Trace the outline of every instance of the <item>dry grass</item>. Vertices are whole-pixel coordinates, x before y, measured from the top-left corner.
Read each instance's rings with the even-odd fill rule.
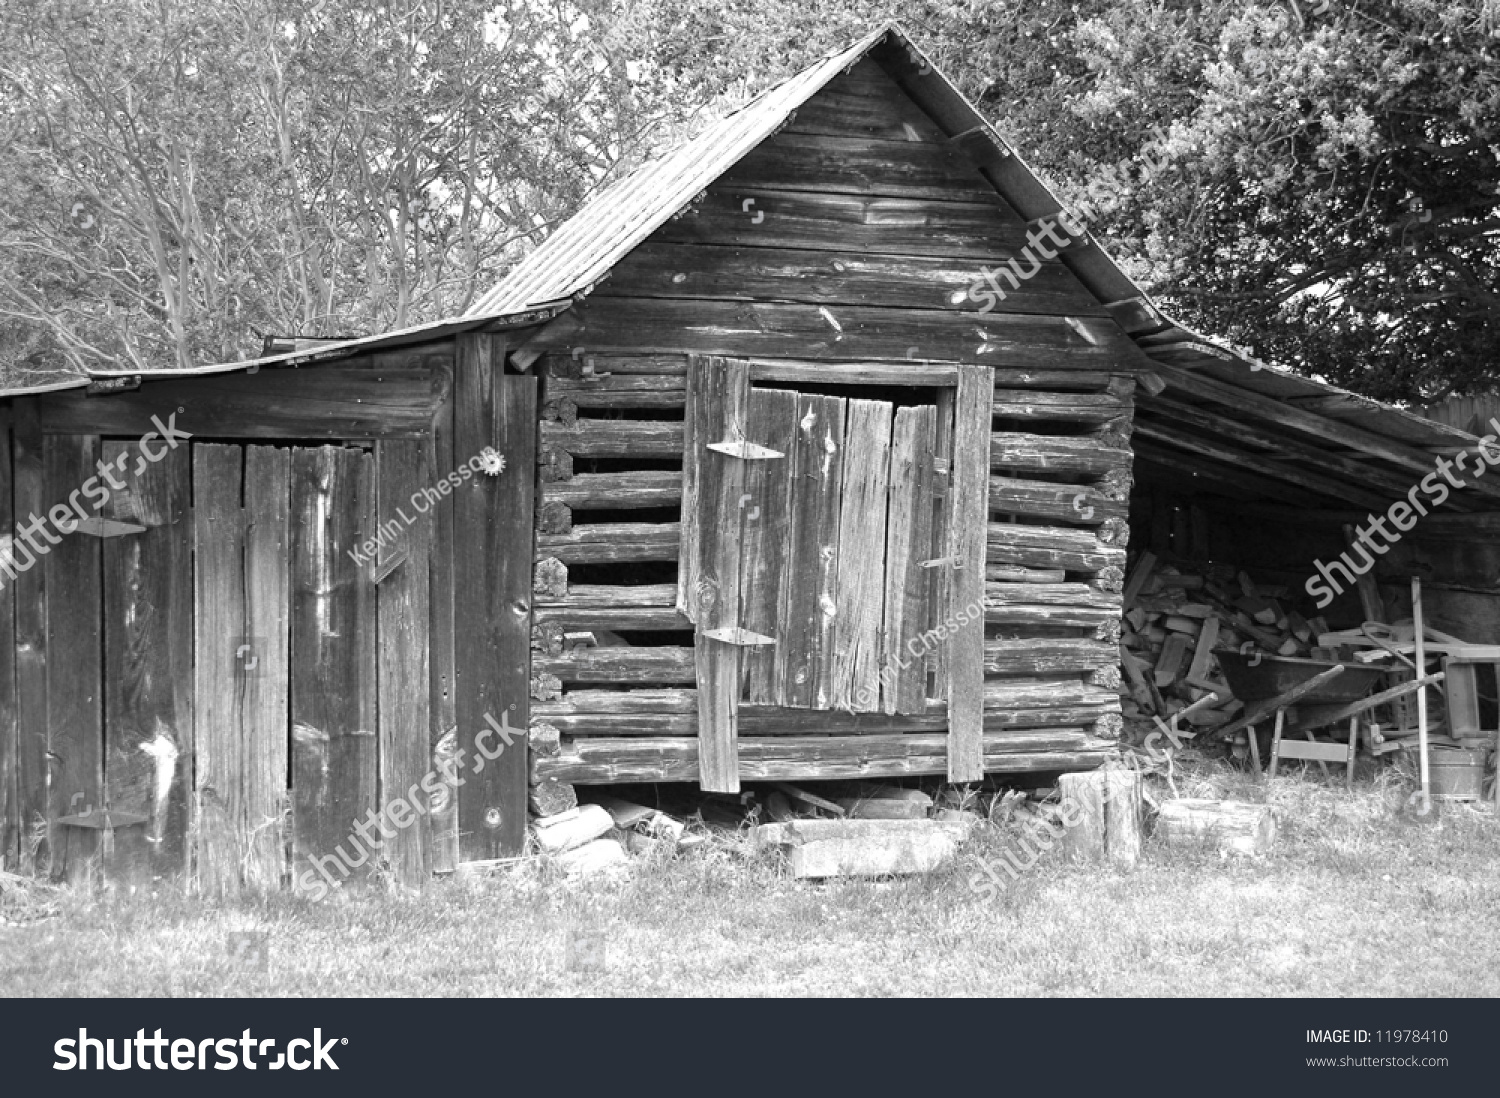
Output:
[[[1500,830],[1489,810],[1451,805],[1433,825],[1403,813],[1407,786],[1388,772],[1348,794],[1310,778],[1279,779],[1268,798],[1282,813],[1277,851],[1262,859],[1224,859],[1210,851],[1172,852],[1148,842],[1145,860],[1130,871],[1072,866],[1046,860],[988,901],[968,884],[981,858],[994,858],[1009,839],[1003,828],[985,828],[950,870],[924,879],[794,882],[779,862],[731,834],[676,858],[639,861],[621,878],[568,882],[537,862],[470,883],[438,882],[421,897],[341,896],[316,904],[278,896],[226,908],[173,896],[126,898],[44,893],[58,914],[33,925],[0,929],[0,991],[10,995],[1035,995],[1496,995],[1500,990]],[[1180,795],[1265,799],[1267,790],[1224,767],[1201,766],[1175,777]],[[238,970],[225,948],[230,930],[269,932],[270,973]],[[565,945],[574,927],[603,939],[606,961],[602,971],[567,971]]]

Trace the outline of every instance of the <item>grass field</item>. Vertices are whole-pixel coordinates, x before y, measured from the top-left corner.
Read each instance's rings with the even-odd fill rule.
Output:
[[[914,880],[794,882],[773,855],[754,855],[743,839],[727,834],[678,857],[639,861],[620,879],[564,880],[535,862],[474,882],[439,881],[420,896],[337,896],[317,904],[279,896],[225,907],[173,896],[119,897],[28,891],[27,904],[48,903],[57,914],[28,926],[0,928],[0,993],[13,996],[842,995],[1260,995],[1500,995],[1500,828],[1488,808],[1446,806],[1437,824],[1417,822],[1401,810],[1407,790],[1391,779],[1357,785],[1354,795],[1294,776],[1278,780],[1268,799],[1281,810],[1281,837],[1273,854],[1257,860],[1163,850],[1150,840],[1142,863],[1128,871],[1064,865],[1045,858],[999,895],[987,900],[968,884],[980,858],[994,858],[1008,840],[1003,830],[985,828],[947,872]],[[1206,770],[1198,780],[1178,780],[1181,794],[1266,799],[1266,790],[1221,770]],[[228,952],[227,935],[241,929],[267,932],[269,972],[242,970]],[[603,943],[603,970],[570,971],[564,961],[568,936],[575,929]]]

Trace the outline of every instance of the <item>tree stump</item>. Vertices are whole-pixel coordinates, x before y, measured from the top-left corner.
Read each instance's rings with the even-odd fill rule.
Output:
[[[1074,860],[1089,862],[1109,861],[1121,865],[1133,865],[1138,860],[1141,846],[1141,794],[1139,773],[1126,770],[1099,770],[1060,776],[1059,783],[1063,801],[1061,816],[1064,830],[1060,844],[1065,856]]]

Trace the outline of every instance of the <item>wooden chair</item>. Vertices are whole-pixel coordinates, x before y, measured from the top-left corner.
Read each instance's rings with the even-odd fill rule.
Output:
[[[1274,780],[1279,760],[1284,758],[1318,762],[1325,775],[1329,776],[1327,762],[1344,763],[1346,767],[1346,790],[1352,790],[1355,766],[1359,719],[1356,715],[1349,718],[1349,734],[1347,743],[1315,741],[1310,727],[1303,730],[1306,740],[1284,739],[1285,709],[1278,709],[1275,716],[1275,727],[1270,757],[1269,777]]]

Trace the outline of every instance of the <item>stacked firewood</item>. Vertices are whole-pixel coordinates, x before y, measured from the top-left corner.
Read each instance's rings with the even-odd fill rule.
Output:
[[[1160,563],[1151,552],[1143,552],[1132,568],[1123,592],[1124,618],[1121,635],[1122,683],[1122,712],[1137,742],[1158,729],[1191,734],[1225,724],[1243,707],[1224,680],[1214,651],[1222,649],[1301,657],[1325,655],[1315,645],[1327,626],[1321,618],[1308,619],[1286,606],[1286,587],[1254,582],[1247,573],[1217,564],[1192,572]]]

